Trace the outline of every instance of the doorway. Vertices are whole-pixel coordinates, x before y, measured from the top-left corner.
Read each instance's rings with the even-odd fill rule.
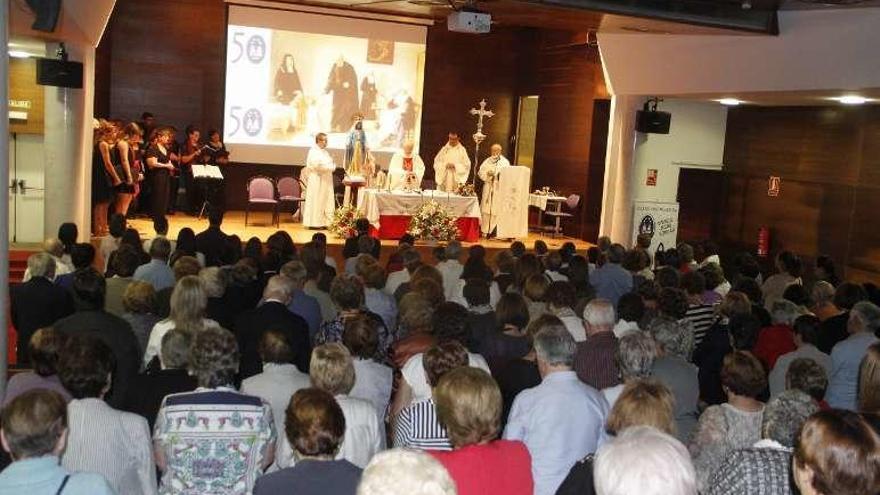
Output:
[[[723,198],[723,184],[724,174],[719,170],[692,168],[680,168],[679,175],[677,199],[679,203],[679,225],[678,240],[686,242],[698,241],[710,239],[716,236],[718,232],[718,221],[721,205],[720,199]]]
[[[42,243],[44,235],[44,163],[43,136],[39,134],[25,134],[11,133],[9,145],[9,174],[10,178],[9,191],[9,243]]]

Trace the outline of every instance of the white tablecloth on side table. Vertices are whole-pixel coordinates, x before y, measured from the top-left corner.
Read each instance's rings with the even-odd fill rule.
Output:
[[[529,206],[534,206],[542,211],[546,211],[547,209],[548,202],[562,202],[567,201],[568,197],[557,196],[553,196],[541,195],[533,193],[529,193]]]

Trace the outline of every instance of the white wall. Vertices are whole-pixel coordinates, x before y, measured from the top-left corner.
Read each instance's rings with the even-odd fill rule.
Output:
[[[694,101],[668,99],[660,104],[660,109],[672,113],[670,133],[666,135],[658,134],[637,134],[633,162],[633,179],[630,184],[631,196],[634,200],[654,200],[668,202],[676,202],[677,196],[679,170],[683,167],[705,168],[720,170],[722,166],[726,126],[727,108],[720,104]],[[656,186],[646,186],[647,173],[649,169],[656,169],[658,173]]]

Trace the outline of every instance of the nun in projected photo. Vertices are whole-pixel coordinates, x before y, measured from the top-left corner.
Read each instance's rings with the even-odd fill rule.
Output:
[[[299,74],[295,66],[294,57],[288,53],[284,55],[282,62],[275,75],[274,82],[274,97],[276,101],[289,108],[289,117],[285,130],[289,132],[303,129],[306,125],[306,115],[308,110],[306,102],[303,96],[303,92]]]
[[[341,54],[330,71],[327,84],[325,88],[325,93],[333,92],[331,128],[331,132],[345,132],[351,115],[359,112],[359,91],[357,75],[352,65],[345,61]]]

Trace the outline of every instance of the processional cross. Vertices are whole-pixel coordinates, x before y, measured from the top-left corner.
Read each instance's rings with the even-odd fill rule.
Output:
[[[481,144],[487,136],[482,131],[484,118],[490,118],[495,115],[493,111],[486,109],[487,103],[485,99],[482,99],[479,104],[479,109],[475,108],[470,109],[469,113],[472,115],[477,117],[477,130],[472,136],[475,143],[475,155],[473,163],[473,172],[471,178],[471,183],[475,185],[475,179],[477,175],[477,171],[479,155],[479,149]]]

